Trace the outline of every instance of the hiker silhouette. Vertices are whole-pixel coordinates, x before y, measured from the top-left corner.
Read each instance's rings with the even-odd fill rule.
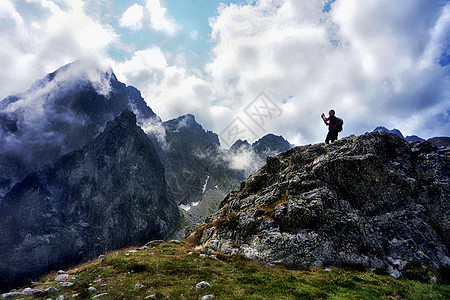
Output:
[[[323,112],[321,115],[321,117],[326,125],[328,126],[328,133],[326,137],[325,142],[327,144],[329,144],[329,142],[333,142],[337,140],[338,138],[338,133],[342,130],[343,120],[335,116],[335,112],[332,108],[329,111],[329,117],[327,118]]]

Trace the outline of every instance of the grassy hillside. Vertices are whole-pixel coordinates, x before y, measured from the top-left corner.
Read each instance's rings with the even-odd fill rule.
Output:
[[[29,288],[42,290],[29,295],[18,295],[11,299],[63,299],[89,299],[97,297],[99,299],[200,299],[206,295],[214,295],[216,299],[450,299],[450,286],[426,284],[411,280],[397,279],[384,275],[378,275],[369,271],[358,271],[334,268],[330,270],[319,269],[299,270],[289,270],[280,266],[268,266],[261,263],[247,261],[241,256],[227,256],[221,255],[212,257],[201,254],[185,242],[158,242],[154,241],[143,247],[126,249],[115,251],[97,259],[64,272],[47,275],[38,282],[31,284]],[[203,290],[196,290],[196,285],[203,280],[210,284],[210,288]],[[51,287],[59,289],[47,292],[42,291]],[[20,289],[21,292],[32,291]]]

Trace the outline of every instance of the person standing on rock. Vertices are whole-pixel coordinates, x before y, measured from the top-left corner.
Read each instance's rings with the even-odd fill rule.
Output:
[[[330,111],[329,109],[329,116],[330,117],[326,118],[324,113],[323,112],[321,116],[325,124],[329,127],[327,137],[326,135],[325,143],[328,144],[337,140],[338,138],[338,134],[342,129],[343,122],[342,119],[335,117],[335,112],[332,108]]]

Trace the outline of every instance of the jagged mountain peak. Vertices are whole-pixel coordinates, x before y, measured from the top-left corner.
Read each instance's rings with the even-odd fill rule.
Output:
[[[399,130],[395,128],[391,130],[387,129],[388,128],[381,126],[376,127],[373,131],[385,131],[393,133],[401,137],[401,138],[405,138],[404,137],[400,130]]]
[[[396,134],[397,135],[409,142],[424,141],[426,140],[422,138],[415,135],[408,136],[404,137],[400,130],[393,128],[395,129],[390,130],[385,127],[381,126],[379,126],[372,131],[385,131]]]
[[[231,151],[235,151],[238,150],[243,147],[243,148],[247,148],[251,147],[251,145],[247,140],[243,140],[239,139],[237,140],[236,140],[230,148]]]
[[[167,134],[172,135],[176,135],[187,143],[193,142],[194,145],[200,139],[208,144],[212,144],[216,146],[220,146],[218,135],[209,130],[205,130],[196,120],[195,116],[192,114],[186,114],[170,120],[166,121],[162,124],[165,129]]]
[[[269,133],[257,141],[255,141],[252,145],[252,146],[258,154],[261,154],[266,152],[276,154],[283,152],[287,150],[293,146],[286,140],[281,136],[279,136]]]
[[[165,127],[170,130],[173,131],[179,131],[185,129],[196,130],[203,131],[204,130],[202,126],[197,122],[194,115],[192,114],[186,114],[170,120],[164,122]]]
[[[90,59],[81,59],[63,66],[53,72],[48,74],[43,78],[34,82],[29,90],[24,93],[20,94],[22,97],[30,93],[34,94],[40,91],[45,93],[45,91],[57,88],[59,93],[68,92],[79,89],[87,88],[85,86],[92,86],[100,95],[107,96],[111,91],[111,81],[118,81],[112,69],[108,64],[98,61]]]
[[[136,124],[136,115],[132,112],[129,110],[124,110],[120,115],[113,120],[108,122],[106,128],[107,129],[111,127],[113,127],[120,124],[126,127],[131,126],[135,126]]]

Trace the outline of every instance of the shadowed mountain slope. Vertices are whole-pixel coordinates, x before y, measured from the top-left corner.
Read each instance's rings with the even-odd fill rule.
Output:
[[[0,204],[0,212],[2,216],[0,220],[0,280],[3,288],[10,287],[25,277],[34,278],[49,271],[62,268],[82,262],[112,250],[147,242],[148,240],[166,238],[179,218],[178,208],[166,184],[164,167],[152,143],[144,132],[136,124],[135,114],[125,110],[119,117],[108,123],[104,131],[82,149],[70,153],[55,161],[54,165],[45,167],[33,173],[14,186]]]

